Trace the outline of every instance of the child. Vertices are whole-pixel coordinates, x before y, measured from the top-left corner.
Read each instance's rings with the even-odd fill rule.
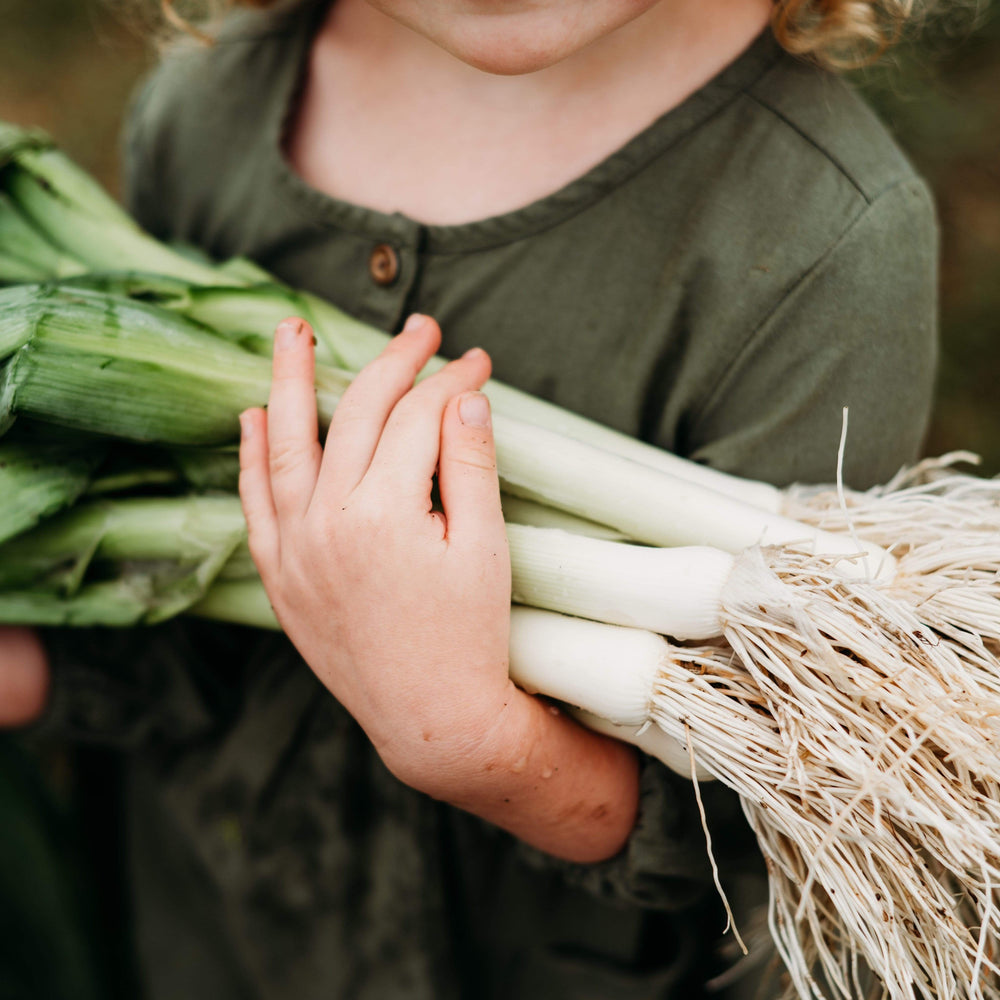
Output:
[[[137,942],[149,998],[692,997],[700,994],[721,928],[691,785],[510,687],[503,669],[509,584],[483,384],[492,363],[495,376],[705,463],[776,482],[832,480],[843,405],[852,413],[845,477],[858,487],[884,479],[917,453],[928,413],[934,356],[935,230],[927,191],[872,117],[832,74],[783,53],[766,27],[771,17],[788,47],[811,51],[871,38],[882,3],[771,4],[765,0],[315,0],[231,19],[215,48],[172,55],[136,103],[127,148],[133,208],[155,235],[192,241],[220,258],[244,252],[290,282],[316,290],[368,322],[404,332],[357,383],[335,421],[325,457],[316,442],[309,330],[292,322],[278,329],[271,410],[244,415],[242,490],[256,559],[285,629],[333,699],[281,638],[185,622],[141,633],[46,638],[54,679],[45,725],[129,747],[128,817]],[[723,875],[735,889],[754,885],[759,862],[732,795],[706,788]],[[453,365],[409,392],[413,376],[440,338]],[[22,632],[5,634],[28,650],[23,671],[42,678],[44,659]],[[444,516],[430,512],[430,478],[438,466]]]

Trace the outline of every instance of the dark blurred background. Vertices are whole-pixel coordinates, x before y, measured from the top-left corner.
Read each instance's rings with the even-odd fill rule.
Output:
[[[878,68],[854,76],[935,191],[942,231],[942,362],[935,416],[926,449],[929,455],[963,447],[982,454],[986,474],[1000,474],[1000,0],[982,0],[976,8],[961,2]],[[135,996],[129,976],[127,914],[115,873],[118,842],[103,818],[115,812],[114,758],[91,751],[74,753],[0,737],[0,1000],[79,1000]],[[150,18],[142,15],[142,0],[0,0],[0,118],[47,129],[77,161],[117,191],[119,127],[134,83],[154,61]],[[88,788],[86,801],[73,789]],[[150,15],[157,0],[145,0]]]
[[[1000,473],[1000,187],[1000,2],[990,0],[971,13],[969,5],[955,5],[953,16],[931,25],[921,38],[905,46],[886,66],[859,75],[857,81],[934,190],[941,224],[941,367],[934,419],[925,451],[934,454],[965,447],[983,456],[983,471],[992,476]]]

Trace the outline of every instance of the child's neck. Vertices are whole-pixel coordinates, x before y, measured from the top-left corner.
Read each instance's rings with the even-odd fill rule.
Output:
[[[594,166],[669,109],[676,106],[733,60],[767,24],[771,0],[663,0],[643,15],[552,66],[520,76],[496,76],[474,68],[360,0],[337,0],[314,43],[302,102],[288,141],[289,161],[308,183],[338,198],[385,212],[398,212],[429,224],[459,224],[507,212],[549,195]]]

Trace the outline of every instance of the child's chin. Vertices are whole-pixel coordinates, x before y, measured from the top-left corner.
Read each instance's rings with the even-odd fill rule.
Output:
[[[512,49],[498,51],[494,49],[481,52],[473,51],[453,51],[454,55],[469,65],[485,73],[501,76],[513,76],[530,74],[547,68],[561,61],[565,56],[558,53],[531,51],[519,51]]]
[[[454,33],[451,37],[438,39],[438,43],[463,62],[486,73],[506,76],[523,75],[543,70],[564,60],[586,45],[590,39],[579,41],[558,32],[553,32],[554,37],[548,38],[544,32],[515,29],[513,25],[504,30],[493,26],[489,29]]]

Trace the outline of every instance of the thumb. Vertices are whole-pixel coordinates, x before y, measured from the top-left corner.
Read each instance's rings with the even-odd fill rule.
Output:
[[[489,401],[482,392],[467,392],[451,400],[445,410],[442,425],[438,475],[440,496],[446,519],[449,540],[475,539],[485,543],[498,542],[505,538],[502,515]]]

